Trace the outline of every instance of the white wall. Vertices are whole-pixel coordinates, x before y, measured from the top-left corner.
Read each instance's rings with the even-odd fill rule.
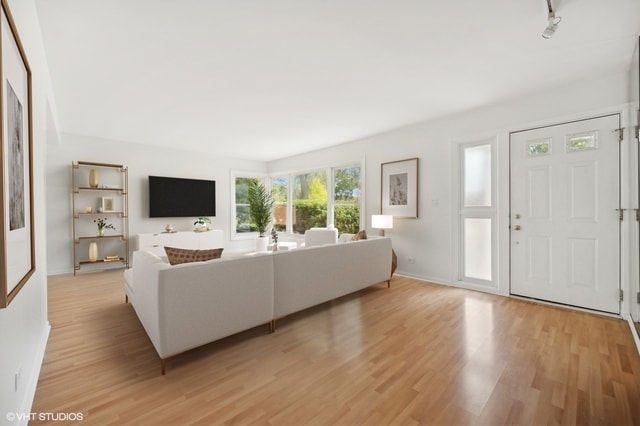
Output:
[[[468,112],[434,121],[420,123],[357,141],[268,163],[223,158],[207,155],[67,134],[62,134],[60,143],[47,145],[48,245],[49,274],[67,273],[72,271],[70,167],[72,161],[83,160],[126,164],[129,168],[130,233],[160,232],[168,219],[148,219],[146,178],[149,174],[214,179],[217,183],[217,215],[213,220],[213,227],[224,230],[227,250],[252,249],[252,241],[230,241],[230,171],[284,173],[365,159],[365,214],[368,228],[370,215],[380,211],[380,165],[384,162],[414,157],[420,157],[420,181],[419,220],[397,220],[393,230],[386,233],[394,238],[394,245],[399,258],[399,273],[443,283],[456,282],[454,259],[456,244],[452,237],[456,231],[453,164],[456,143],[498,138],[499,219],[499,268],[496,292],[506,294],[508,266],[508,180],[508,135],[510,131],[587,116],[603,112],[617,112],[628,100],[627,75],[616,74],[589,81],[578,81],[574,85],[557,89],[490,108]],[[191,229],[191,219],[173,219],[171,223],[179,230]],[[407,264],[408,257],[415,258],[415,264]]]
[[[0,424],[18,424],[17,417],[11,422],[11,413],[26,414],[30,411],[47,340],[49,329],[47,318],[47,273],[45,211],[45,147],[47,136],[47,123],[48,107],[47,96],[51,94],[51,89],[34,0],[9,0],[9,4],[32,71],[33,135],[34,166],[35,238],[36,270],[34,274],[6,309],[0,309]],[[18,391],[14,389],[15,374],[19,371]]]
[[[366,205],[367,228],[370,228],[370,215],[380,211],[380,163],[416,157],[420,158],[419,183],[419,219],[396,219],[393,229],[385,233],[392,238],[399,262],[398,273],[452,285],[457,281],[455,260],[456,250],[456,189],[452,184],[456,177],[454,157],[457,143],[479,141],[493,138],[498,140],[498,183],[499,267],[497,285],[495,289],[482,289],[504,294],[508,294],[508,151],[509,131],[524,129],[537,125],[555,123],[570,119],[597,114],[606,111],[620,111],[627,100],[626,74],[606,76],[593,81],[578,81],[571,86],[559,88],[524,99],[520,99],[490,108],[462,113],[458,115],[428,122],[424,122],[328,149],[275,161],[269,163],[269,173],[282,173],[311,167],[319,161],[324,164],[345,159],[366,158]],[[407,262],[409,257],[415,258],[415,265]],[[468,288],[481,288],[468,284]]]
[[[177,149],[161,149],[144,145],[62,133],[60,143],[47,145],[47,219],[48,241],[47,251],[49,275],[73,272],[71,197],[71,163],[77,161],[89,161],[126,165],[129,171],[129,229],[134,247],[135,234],[142,233],[162,232],[166,224],[171,223],[177,231],[192,230],[195,218],[149,218],[148,205],[148,175],[154,175],[201,179],[211,179],[216,181],[216,216],[212,218],[212,227],[225,231],[225,249],[236,251],[253,249],[254,241],[230,241],[230,195],[231,188],[230,175],[232,170],[266,173],[266,163],[253,161],[217,157],[210,154],[200,154]]]

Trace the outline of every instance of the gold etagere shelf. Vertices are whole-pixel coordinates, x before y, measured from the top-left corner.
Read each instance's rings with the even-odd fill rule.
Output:
[[[129,267],[128,190],[128,169],[124,165],[84,161],[72,162],[72,215],[74,276],[81,268],[93,271]],[[101,218],[107,219],[109,224],[115,227],[118,233],[99,236],[95,222]],[[91,251],[89,248],[90,244],[95,244]]]

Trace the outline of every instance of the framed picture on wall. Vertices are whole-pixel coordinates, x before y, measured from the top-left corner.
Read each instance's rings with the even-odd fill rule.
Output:
[[[382,163],[381,168],[381,213],[384,215],[392,215],[398,218],[418,218],[418,158],[412,158],[410,159]]]
[[[0,308],[6,308],[28,281],[35,271],[34,205],[33,196],[33,170],[31,72],[25,54],[6,0],[1,0],[0,33],[0,88],[1,145],[1,173],[2,199],[0,203],[2,212],[0,231]]]

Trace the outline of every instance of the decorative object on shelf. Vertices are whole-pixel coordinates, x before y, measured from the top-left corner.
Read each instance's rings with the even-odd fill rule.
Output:
[[[266,229],[272,218],[272,211],[274,200],[271,193],[267,191],[263,183],[253,179],[249,185],[248,192],[248,196],[249,212],[252,223],[256,226],[259,236],[256,241],[256,252],[262,252],[267,251],[268,241],[265,235]]]
[[[204,232],[210,230],[210,226],[209,225],[211,222],[209,218],[205,217],[199,217],[194,223],[194,231],[197,232]]]
[[[418,158],[382,163],[381,168],[381,209],[383,215],[391,215],[400,218],[418,218]]]
[[[89,260],[92,262],[96,262],[98,258],[98,247],[96,242],[91,242],[89,245]]]
[[[272,251],[278,251],[278,234],[275,229],[276,228],[272,228],[271,233],[273,244]]]
[[[99,218],[93,221],[97,224],[98,231],[96,235],[100,237],[104,236],[104,231],[105,229],[109,229],[116,230],[115,226],[113,224],[107,223],[107,218]]]
[[[91,213],[93,212],[93,208],[89,206],[90,207],[86,207],[85,212],[87,213]]]
[[[0,29],[2,33],[2,49],[0,49],[0,65],[2,77],[2,101],[0,108],[3,132],[1,136],[2,152],[0,156],[0,171],[4,177],[2,183],[1,219],[0,244],[3,248],[0,261],[0,308],[6,308],[32,276],[36,269],[35,246],[33,166],[32,108],[31,71],[7,2],[2,0]]]
[[[120,260],[120,256],[118,255],[109,255],[104,257],[104,262],[109,262],[118,261]]]
[[[114,198],[112,197],[101,197],[101,212],[113,212],[115,211],[114,204]]]
[[[98,188],[98,173],[97,169],[90,169],[89,174],[89,187],[92,188]]]
[[[170,224],[166,224],[165,228],[165,232],[171,233],[174,232],[174,229],[172,225]]]

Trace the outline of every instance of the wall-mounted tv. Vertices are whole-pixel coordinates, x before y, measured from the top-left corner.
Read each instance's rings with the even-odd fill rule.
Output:
[[[149,217],[202,217],[215,216],[216,212],[215,193],[215,181],[208,180],[154,176],[149,176]]]

